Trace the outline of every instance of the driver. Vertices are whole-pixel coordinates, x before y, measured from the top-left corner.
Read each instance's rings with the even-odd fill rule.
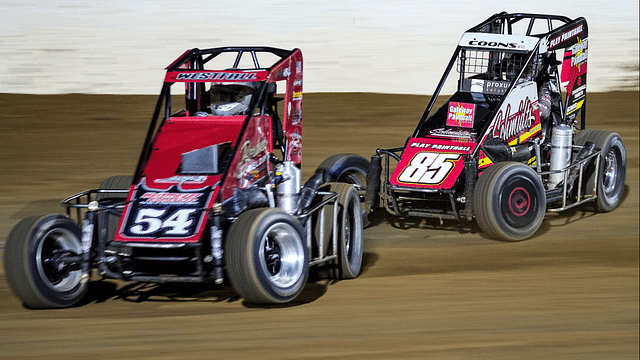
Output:
[[[219,116],[241,115],[245,115],[248,111],[252,96],[255,90],[255,82],[244,82],[242,83],[227,83],[213,84],[209,90],[210,100],[210,109],[212,114]]]

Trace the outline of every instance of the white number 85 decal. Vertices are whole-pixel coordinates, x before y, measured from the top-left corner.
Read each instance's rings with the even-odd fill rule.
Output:
[[[176,211],[165,219],[161,218],[165,214],[166,210],[146,209],[140,209],[135,219],[135,225],[131,226],[130,231],[135,234],[140,235],[152,234],[161,229],[167,229],[164,234],[171,235],[184,235],[189,233],[189,227],[193,224],[193,220],[189,216],[198,210],[194,209],[181,209]]]
[[[415,155],[411,162],[401,173],[398,177],[398,181],[408,183],[434,184],[438,184],[444,181],[449,173],[454,168],[454,161],[460,159],[461,154],[446,154],[427,152],[422,152]]]

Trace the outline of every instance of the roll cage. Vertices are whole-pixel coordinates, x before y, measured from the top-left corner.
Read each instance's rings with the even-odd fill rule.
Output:
[[[208,102],[206,84],[243,84],[252,83],[255,89],[247,110],[243,114],[245,118],[238,139],[242,138],[250,119],[259,115],[269,115],[272,120],[273,145],[283,152],[283,161],[291,160],[300,165],[300,155],[292,152],[287,146],[290,141],[285,134],[292,132],[299,124],[301,116],[302,72],[302,55],[299,49],[288,50],[270,47],[221,47],[208,49],[192,49],[185,52],[166,68],[166,76],[154,111],[134,177],[134,184],[142,178],[157,135],[167,119],[174,117],[196,117],[200,116],[213,117],[217,115],[206,113]],[[176,111],[173,106],[178,98],[171,93],[171,87],[177,83],[184,83],[184,106]],[[290,109],[294,99],[293,111],[287,111],[281,120],[278,111],[278,102],[284,100],[284,106]],[[282,98],[276,95],[276,82],[285,81],[286,89]],[[296,76],[291,76],[291,66],[297,66]],[[227,157],[233,158],[236,148]],[[226,174],[228,169],[224,168],[219,173]],[[215,63],[218,67],[214,69],[210,65]]]
[[[464,33],[455,50],[412,136],[419,137],[440,124],[427,124],[430,120],[440,121],[441,116],[429,116],[454,67],[458,73],[456,92],[449,101],[457,101],[479,103],[486,114],[485,119],[492,119],[504,100],[516,84],[525,80],[543,82],[543,76],[547,76],[558,91],[557,104],[558,116],[554,121],[558,123],[572,124],[581,129],[585,128],[586,70],[586,42],[588,31],[586,20],[580,17],[573,20],[564,16],[523,13],[511,13],[502,12],[492,16]],[[555,51],[563,48],[565,52],[561,58],[566,62],[568,57],[576,58],[577,52],[584,51],[584,73],[569,75],[570,69],[558,71],[556,67],[564,63],[558,62]],[[492,83],[494,89],[487,89],[486,85],[479,91],[473,88],[474,80]],[[479,134],[484,134],[491,121],[484,121],[473,131]],[[561,96],[561,85],[565,83],[566,92]],[[580,123],[575,119],[580,108]],[[548,69],[548,74],[542,72]]]

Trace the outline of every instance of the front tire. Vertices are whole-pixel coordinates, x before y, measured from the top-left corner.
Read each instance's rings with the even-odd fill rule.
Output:
[[[477,182],[474,193],[474,201],[476,220],[480,228],[490,237],[507,241],[518,241],[523,240],[533,235],[541,225],[546,209],[546,195],[541,181],[534,170],[524,164],[513,162],[502,162],[493,165],[483,172]]]
[[[77,267],[72,269],[64,262],[60,260],[63,255],[78,255],[82,253],[81,230],[73,221],[61,215],[53,214],[42,216],[35,216],[24,219],[13,228],[7,239],[4,260],[7,280],[13,291],[27,308],[61,308],[70,307],[82,299],[88,289],[87,282],[83,281],[81,272]]]
[[[595,160],[586,169],[586,179],[584,188],[585,194],[593,193],[594,185],[597,177],[598,183],[596,189],[597,198],[596,201],[598,211],[603,212],[608,212],[614,210],[619,204],[621,200],[625,182],[626,174],[626,150],[621,138],[618,134],[610,131],[598,129],[585,129],[576,134],[574,141],[576,145],[583,145],[588,141],[594,142],[595,146],[601,149],[601,155],[599,169],[595,170]]]
[[[288,302],[296,298],[302,291],[307,281],[309,264],[309,253],[306,243],[302,226],[298,220],[280,209],[274,208],[260,208],[250,210],[240,215],[236,221],[230,227],[225,245],[228,276],[233,287],[248,303],[261,304],[275,304]]]

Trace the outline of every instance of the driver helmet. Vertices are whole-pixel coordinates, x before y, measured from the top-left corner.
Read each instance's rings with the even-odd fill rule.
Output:
[[[526,60],[526,56],[519,54],[512,54],[506,61],[506,68],[505,70],[506,80],[513,81],[518,75],[522,69],[525,64]]]
[[[256,83],[252,82],[241,82],[237,83],[214,83],[209,90],[210,98],[210,109],[212,114],[219,116],[241,115],[245,115],[248,111],[252,96],[255,90]]]

